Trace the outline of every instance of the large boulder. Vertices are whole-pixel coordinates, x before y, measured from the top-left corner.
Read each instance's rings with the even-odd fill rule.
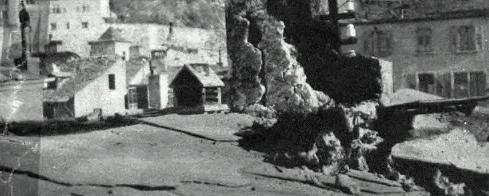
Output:
[[[326,104],[330,103],[329,97],[324,94],[313,89],[306,81],[307,78],[302,67],[297,61],[297,52],[293,45],[286,43],[284,37],[284,23],[268,13],[266,7],[266,1],[262,0],[232,0],[227,3],[226,13],[228,52],[232,65],[231,75],[232,105],[234,109],[243,111],[247,107],[258,103],[262,103],[271,107],[278,112],[294,112],[305,113],[313,111]]]

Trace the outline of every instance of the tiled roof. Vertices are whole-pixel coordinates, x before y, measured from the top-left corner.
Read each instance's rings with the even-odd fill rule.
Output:
[[[43,67],[41,71],[42,74],[46,74],[51,72],[52,70],[51,64],[61,64],[74,60],[78,59],[81,57],[77,54],[72,52],[59,52],[55,53],[51,53],[47,54],[44,53],[39,55],[43,61],[40,61],[44,64],[40,65]]]
[[[205,64],[192,64],[188,65],[184,65],[181,69],[173,79],[170,86],[172,87],[176,85],[174,83],[176,78],[178,78],[179,74],[183,72],[182,71],[186,70],[190,71],[191,74],[194,75],[202,86],[203,87],[220,87],[225,86],[223,82],[219,77],[212,69],[209,65]]]
[[[44,100],[48,102],[63,102],[68,100],[75,95],[75,93],[81,90],[97,78],[102,75],[110,68],[116,64],[115,59],[107,58],[90,58],[86,59],[80,59],[63,64],[59,65],[62,72],[72,72],[72,77],[63,82],[61,82],[59,87],[54,90],[44,90]]]
[[[412,21],[433,20],[461,18],[476,17],[485,17],[489,16],[488,12],[489,8],[489,1],[485,0],[478,0],[469,2],[453,0],[442,0],[444,1],[436,0],[413,0],[409,1],[397,1],[389,3],[387,1],[378,3],[373,3],[371,4],[363,2],[358,5],[362,8],[358,11],[359,20],[363,23],[375,23]]]
[[[121,34],[121,30],[120,29],[112,28],[114,27],[109,27],[101,36],[97,41],[101,42],[108,41],[121,42],[125,42],[129,43],[131,42],[124,38],[123,38]]]

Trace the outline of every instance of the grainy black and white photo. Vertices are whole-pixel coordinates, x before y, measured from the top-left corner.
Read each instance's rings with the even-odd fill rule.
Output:
[[[489,196],[489,0],[0,0],[0,196],[239,196],[243,195],[272,196],[292,195],[425,196]]]

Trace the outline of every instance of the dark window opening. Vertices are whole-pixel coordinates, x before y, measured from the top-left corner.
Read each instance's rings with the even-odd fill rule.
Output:
[[[458,50],[461,51],[472,51],[476,50],[476,43],[475,36],[476,38],[475,31],[475,27],[473,26],[460,26],[458,30]]]
[[[460,98],[469,97],[469,76],[467,72],[461,72],[459,73],[454,73],[454,98]]]
[[[115,76],[114,74],[110,74],[108,75],[109,89],[111,90],[115,90],[116,88],[115,80]]]
[[[428,53],[432,52],[433,48],[432,47],[432,30],[429,28],[420,28],[416,30],[417,40],[417,53],[420,54],[424,53]]]
[[[434,94],[435,94],[435,79],[434,74],[426,73],[422,73],[424,74],[418,74],[419,86],[419,90],[423,92]]]

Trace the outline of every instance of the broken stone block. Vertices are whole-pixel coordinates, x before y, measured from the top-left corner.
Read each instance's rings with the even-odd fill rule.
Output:
[[[326,132],[328,133],[322,133],[316,138],[314,146],[317,148],[316,154],[319,160],[319,164],[324,165],[330,166],[331,165],[335,166],[339,166],[338,163],[339,163],[343,160],[345,156],[344,154],[344,150],[339,139],[331,132]]]
[[[441,170],[437,169],[434,176],[434,183],[436,187],[441,194],[442,192],[444,196],[460,196],[465,194],[464,187],[465,187],[465,183],[453,184],[455,183],[450,182],[449,178],[445,176],[443,176]]]
[[[459,192],[461,183],[465,183],[468,190],[476,191],[476,195],[482,193],[486,188],[489,181],[489,159],[486,154],[489,154],[489,146],[485,144],[479,144],[474,135],[467,131],[462,129],[454,129],[449,133],[429,138],[413,140],[395,145],[392,150],[392,157],[396,169],[404,174],[412,176],[416,179],[422,179],[431,178],[433,181],[433,175],[438,187],[449,195],[448,192]],[[450,176],[450,181],[436,173],[439,168],[445,175]]]
[[[369,126],[372,122],[378,118],[377,113],[377,108],[379,104],[377,102],[373,101],[367,101],[360,103],[352,107],[341,106],[345,113],[348,125],[348,130],[352,131],[357,127],[365,127]]]
[[[361,192],[360,186],[355,182],[347,175],[343,174],[340,174],[336,176],[335,185],[338,188],[347,193],[355,195],[360,194]]]

